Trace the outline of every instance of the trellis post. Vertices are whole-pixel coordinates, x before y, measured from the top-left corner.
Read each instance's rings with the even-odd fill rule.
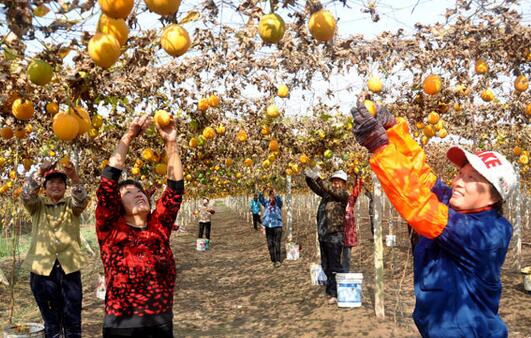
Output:
[[[291,176],[287,176],[287,183],[286,204],[286,216],[287,236],[287,240],[288,242],[292,242],[292,234],[293,230],[292,225],[292,204],[291,185],[292,181],[291,180]]]
[[[385,317],[384,304],[384,272],[383,255],[382,224],[382,209],[383,195],[380,184],[375,175],[376,174],[372,174],[372,179],[374,183],[374,251],[375,279],[375,313],[377,317],[381,318]]]
[[[514,209],[514,230],[513,234],[515,241],[515,256],[514,263],[515,269],[518,273],[521,269],[521,256],[522,238],[521,234],[522,230],[521,214],[521,205],[522,199],[520,185],[520,177],[518,173],[520,171],[516,167],[517,183],[512,200],[514,204],[513,211]]]

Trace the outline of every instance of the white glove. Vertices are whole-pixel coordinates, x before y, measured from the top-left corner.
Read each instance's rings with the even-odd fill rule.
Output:
[[[304,171],[304,175],[314,180],[316,180],[319,176],[319,174],[315,171],[311,169],[307,168]]]

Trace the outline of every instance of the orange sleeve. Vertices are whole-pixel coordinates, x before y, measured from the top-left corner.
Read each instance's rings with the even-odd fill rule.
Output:
[[[387,133],[390,143],[395,145],[397,150],[402,154],[410,159],[414,170],[419,177],[419,181],[423,184],[429,185],[431,189],[435,182],[436,178],[428,164],[426,162],[426,155],[424,151],[416,141],[411,136],[407,122],[404,118],[397,118],[397,124],[387,130]]]
[[[409,134],[409,130],[406,121],[400,118],[397,124],[388,130],[389,144],[378,150],[370,160],[371,167],[381,182],[383,190],[402,217],[421,235],[428,238],[436,238],[441,234],[448,222],[448,207],[439,201],[437,197],[431,190],[437,179],[426,162],[426,155],[422,149]]]

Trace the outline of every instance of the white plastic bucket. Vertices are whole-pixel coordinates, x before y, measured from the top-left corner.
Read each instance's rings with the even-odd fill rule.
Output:
[[[521,269],[520,271],[523,275],[523,281],[524,289],[529,292],[531,292],[531,266],[527,266],[522,268]]]
[[[44,325],[36,323],[24,323],[22,324],[12,325],[4,328],[3,333],[3,338],[45,338]]]
[[[196,250],[199,251],[205,251],[209,249],[209,240],[207,239],[197,239],[196,242]]]
[[[339,307],[360,307],[362,303],[362,289],[363,273],[336,273],[337,291],[337,303]]]
[[[524,289],[531,292],[531,274],[527,274],[525,275],[524,276]]]
[[[389,247],[395,247],[396,245],[396,235],[386,235],[386,246]]]

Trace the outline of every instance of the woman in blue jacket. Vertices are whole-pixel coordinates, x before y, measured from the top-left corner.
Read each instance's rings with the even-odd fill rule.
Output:
[[[494,151],[469,152],[459,147],[451,147],[447,154],[448,159],[460,169],[450,187],[437,178],[426,162],[426,154],[410,135],[406,121],[400,118],[396,119],[386,110],[379,109],[376,119],[369,115],[362,103],[351,110],[355,124],[353,131],[357,141],[371,152],[370,166],[378,177],[387,196],[400,214],[421,237],[414,251],[414,284],[416,303],[413,318],[422,336],[426,338],[450,337],[455,338],[482,337],[503,338],[508,336],[507,328],[498,313],[502,288],[501,281],[501,270],[512,234],[512,226],[502,215],[502,204],[510,195],[516,184],[516,175],[512,166],[502,155]]]
[[[276,195],[274,189],[269,189],[267,192],[268,199],[266,200],[263,193],[259,193],[259,200],[264,208],[262,223],[266,230],[266,234],[269,253],[274,267],[279,267],[281,264],[281,249],[282,227],[283,226],[282,219],[282,211],[281,209],[283,204],[280,196]]]

